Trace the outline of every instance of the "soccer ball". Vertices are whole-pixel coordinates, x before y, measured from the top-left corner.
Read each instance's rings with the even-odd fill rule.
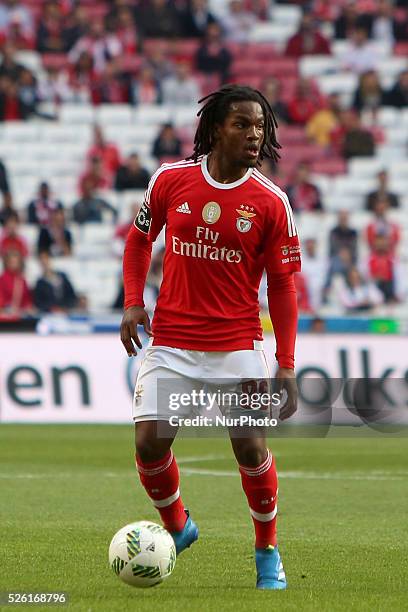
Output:
[[[114,535],[109,547],[109,564],[114,573],[125,582],[130,585],[143,588],[153,586],[160,583],[172,573],[176,562],[176,551],[174,541],[169,532],[159,525],[148,521],[138,521],[125,526]]]

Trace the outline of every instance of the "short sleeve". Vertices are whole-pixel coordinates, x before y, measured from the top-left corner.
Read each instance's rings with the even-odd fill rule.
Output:
[[[167,208],[167,199],[165,189],[165,175],[164,171],[165,167],[161,166],[149,181],[148,187],[145,193],[143,203],[134,221],[135,227],[141,232],[147,236],[150,242],[154,242],[166,222]]]
[[[264,248],[265,268],[268,275],[283,274],[301,271],[301,257],[299,239],[297,230],[294,219],[293,212],[286,194],[282,191],[280,195],[272,196],[267,213],[265,226]]]

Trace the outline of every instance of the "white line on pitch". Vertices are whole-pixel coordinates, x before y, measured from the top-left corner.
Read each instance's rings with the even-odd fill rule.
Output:
[[[302,471],[278,471],[279,478],[297,479],[304,480],[343,480],[392,481],[400,481],[405,479],[403,475],[395,476],[393,473],[387,476],[383,473],[382,475],[369,473],[371,472],[363,473],[348,474],[342,473],[321,473]],[[197,475],[223,477],[233,477],[239,475],[238,471],[233,471],[211,470],[196,468],[181,468],[181,472],[186,475]]]

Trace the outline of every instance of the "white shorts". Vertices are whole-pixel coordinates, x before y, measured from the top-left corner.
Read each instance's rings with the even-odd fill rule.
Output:
[[[137,377],[133,401],[133,418],[135,422],[154,420],[167,420],[174,415],[185,417],[200,415],[211,416],[216,413],[242,413],[250,411],[253,415],[253,405],[248,406],[247,400],[242,400],[243,395],[254,397],[263,393],[262,405],[254,402],[255,410],[259,410],[259,415],[269,414],[270,407],[267,403],[267,396],[270,392],[270,374],[262,342],[254,340],[254,349],[228,352],[210,352],[187,350],[162,346],[148,346]]]

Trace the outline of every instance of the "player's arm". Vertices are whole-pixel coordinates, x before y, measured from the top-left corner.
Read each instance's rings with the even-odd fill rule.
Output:
[[[157,180],[158,176],[154,174],[147,189],[144,202],[127,236],[123,260],[124,300],[124,311],[120,331],[120,337],[128,356],[136,355],[135,345],[141,350],[142,344],[137,333],[137,325],[142,325],[147,335],[152,336],[149,316],[145,309],[143,297],[145,284],[151,260],[152,244],[161,230],[165,222],[164,202],[162,181]]]
[[[287,400],[279,413],[281,419],[287,419],[296,411],[298,395],[294,366],[294,356],[297,328],[298,315],[296,290],[294,282],[294,273],[300,270],[300,249],[297,232],[289,202],[285,196],[284,200],[278,199],[274,208],[274,214],[268,229],[265,242],[265,265],[268,283],[268,303],[269,311],[274,330],[276,343],[276,357],[278,364],[276,375],[277,390],[281,392],[284,388],[287,393]]]

